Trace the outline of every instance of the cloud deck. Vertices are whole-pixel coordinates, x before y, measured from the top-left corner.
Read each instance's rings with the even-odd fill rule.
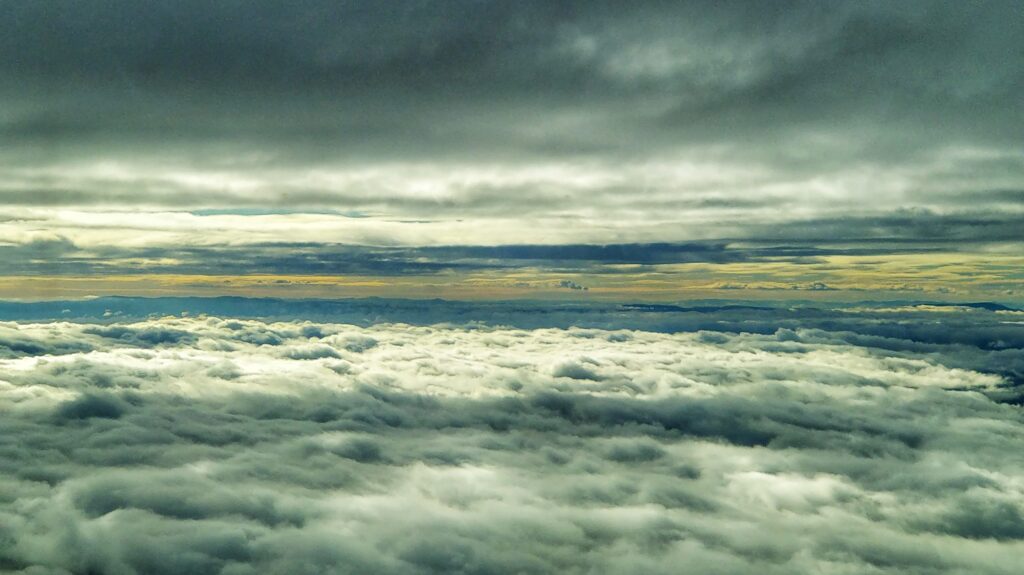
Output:
[[[0,567],[15,573],[589,573],[676,573],[681,568],[710,573],[1015,573],[1024,547],[1024,462],[1018,452],[1024,429],[1019,407],[993,400],[1008,382],[1003,375],[948,365],[938,356],[913,349],[895,350],[824,337],[826,332],[780,330],[772,334],[585,329],[375,325],[169,317],[119,323],[8,323],[3,325],[0,535]]]

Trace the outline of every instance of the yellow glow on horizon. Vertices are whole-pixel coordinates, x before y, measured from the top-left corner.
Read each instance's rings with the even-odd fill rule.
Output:
[[[206,296],[229,295],[252,297],[315,298],[382,297],[468,299],[567,299],[667,301],[700,298],[747,299],[836,299],[854,300],[874,297],[1019,299],[1024,293],[1024,279],[1011,272],[1024,268],[1024,256],[985,254],[928,253],[881,256],[830,256],[808,264],[783,261],[674,264],[636,267],[608,266],[602,270],[562,273],[530,268],[397,276],[345,275],[238,275],[152,274],[73,276],[0,276],[0,299],[35,300],[73,299],[107,295],[144,296]],[[588,290],[574,290],[559,286],[563,280],[586,286]]]

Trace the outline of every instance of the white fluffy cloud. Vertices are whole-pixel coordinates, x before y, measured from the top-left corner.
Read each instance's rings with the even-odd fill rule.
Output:
[[[27,573],[639,573],[1017,573],[1024,544],[1024,461],[1018,454],[1024,428],[1019,407],[993,402],[985,393],[1004,383],[995,375],[942,365],[933,355],[889,352],[781,329],[776,335],[664,334],[639,331],[378,326],[167,318],[104,326],[70,323],[0,324],[0,570]]]

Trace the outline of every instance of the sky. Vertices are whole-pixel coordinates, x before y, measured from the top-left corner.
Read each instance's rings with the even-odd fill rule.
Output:
[[[117,295],[209,295],[674,301],[691,299],[924,300],[1024,302],[1024,17],[1015,2],[377,2],[3,1],[0,8],[0,298],[25,300]]]
[[[732,1],[0,0],[0,573],[14,575],[752,575],[1020,575],[1024,548],[1024,97],[1024,6],[1019,2]]]

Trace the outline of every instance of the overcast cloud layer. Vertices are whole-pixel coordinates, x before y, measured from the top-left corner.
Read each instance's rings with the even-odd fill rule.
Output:
[[[919,308],[874,311],[851,308],[844,315],[903,314],[903,337],[783,328],[763,335],[702,331],[675,334],[625,330],[335,324],[171,317],[124,323],[6,323],[0,326],[0,570],[24,574],[463,573],[848,573],[1017,574],[1024,549],[1024,462],[1019,449],[1024,433],[1020,406],[1005,402],[1009,378],[986,368],[996,352],[1020,354],[1019,316],[1011,311]],[[998,341],[927,343],[933,320],[956,314],[990,314],[1007,329]]]
[[[920,253],[1019,255],[1024,224],[1024,16],[1015,2],[771,2],[326,2],[0,1],[0,248],[16,276],[119,276],[137,274],[238,274],[404,276],[447,287],[498,278],[507,285],[524,284],[520,274],[548,283],[600,284],[591,277],[542,277],[565,269],[564,260],[549,254],[528,258],[483,251],[493,246],[631,246],[625,263],[653,265],[677,287],[698,280],[740,285],[757,292],[765,278],[730,282],[706,270],[686,274],[663,266],[698,261],[719,265],[773,249],[860,254],[862,264]],[[940,281],[967,297],[1022,299],[1021,278],[998,265],[976,264],[955,282],[941,274],[922,274],[921,283]],[[642,255],[667,242],[687,252],[653,262]],[[605,274],[608,261],[574,259],[576,273]],[[876,280],[828,278],[858,289],[883,289]],[[99,293],[130,291],[132,281],[111,280]],[[728,253],[694,255],[694,241]],[[523,287],[498,296],[550,295]],[[32,284],[21,282],[9,294],[31,296]],[[787,274],[803,275],[800,263],[785,259]],[[633,275],[630,284],[639,295],[647,276]],[[383,295],[415,295],[413,286]]]

